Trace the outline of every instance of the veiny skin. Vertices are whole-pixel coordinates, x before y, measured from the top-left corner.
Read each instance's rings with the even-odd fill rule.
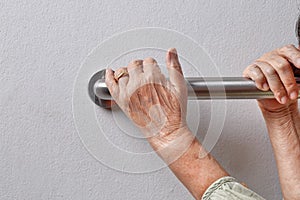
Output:
[[[156,61],[152,58],[147,58],[143,60],[134,60],[128,64],[127,68],[129,75],[121,77],[118,81],[113,77],[119,74],[124,68],[117,69],[115,73],[109,68],[106,73],[106,83],[111,94],[114,99],[123,111],[135,124],[147,138],[153,148],[169,166],[169,167],[178,178],[187,188],[196,199],[200,199],[204,192],[213,182],[222,177],[228,175],[225,171],[214,158],[205,152],[201,145],[187,126],[186,121],[187,99],[187,87],[183,76],[176,49],[169,49],[166,55],[166,63],[169,74],[169,80],[162,74]],[[207,156],[198,156],[203,154]]]
[[[215,181],[228,174],[211,155],[207,153],[186,125],[187,90],[176,49],[169,49],[166,56],[166,62],[169,73],[169,81],[161,72],[154,58],[147,58],[143,60],[134,60],[125,67],[118,69],[115,73],[109,68],[106,74],[106,83],[113,98],[124,112],[140,129],[147,138],[153,148],[169,166],[172,171],[196,199],[200,199],[208,187]],[[278,171],[283,195],[285,200],[300,199],[300,119],[297,100],[298,90],[293,72],[295,67],[300,69],[300,50],[291,44],[265,54],[244,70],[243,75],[255,81],[257,88],[266,91],[270,89],[275,95],[276,99],[271,99],[258,100],[258,105],[261,110],[265,120],[277,163]],[[117,81],[114,76],[124,69],[128,70],[129,76],[123,76]]]
[[[273,148],[277,164],[282,191],[284,199],[300,199],[300,119],[297,98],[299,89],[296,83],[293,72],[296,68],[300,69],[300,50],[293,45],[288,45],[265,54],[244,70],[243,75],[255,81],[257,88],[266,91],[270,89],[275,95],[276,99],[270,99],[258,100],[258,104],[264,117],[268,130],[269,135]]]

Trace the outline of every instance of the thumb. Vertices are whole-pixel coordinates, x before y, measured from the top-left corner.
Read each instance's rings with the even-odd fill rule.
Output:
[[[178,92],[181,92],[181,89],[186,87],[185,79],[184,79],[180,63],[179,61],[177,52],[175,48],[170,48],[167,53],[166,56],[166,62],[170,81],[175,88]]]

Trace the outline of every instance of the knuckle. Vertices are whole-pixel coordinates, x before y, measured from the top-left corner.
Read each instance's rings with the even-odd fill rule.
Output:
[[[290,49],[294,49],[296,47],[292,44],[289,44],[285,46],[287,47],[285,48]]]
[[[291,58],[296,58],[294,59],[300,58],[300,53],[298,52],[292,52],[291,54]]]
[[[267,67],[265,71],[268,76],[274,76],[276,73],[275,69],[272,67],[268,67],[268,69]]]
[[[253,65],[249,67],[253,67],[252,68],[256,66],[260,68],[261,68],[262,63],[265,63],[266,62],[264,56],[260,57],[260,58],[255,60]]]
[[[123,68],[118,68],[115,72],[114,74],[118,74],[122,69]]]
[[[287,45],[286,45],[280,48],[279,51],[281,52],[285,52],[290,51],[296,48],[295,47],[293,44],[289,44]]]
[[[258,67],[252,67],[254,68],[250,68],[249,72],[250,72],[251,77],[256,80],[262,79],[263,77],[264,76],[260,73],[259,72],[257,68]]]
[[[280,70],[284,71],[288,69],[290,65],[289,64],[286,60],[278,60],[276,63],[279,70]]]
[[[177,72],[181,72],[181,68],[180,65],[178,65],[174,64],[176,65],[171,65],[171,68],[177,71]]]
[[[151,57],[148,57],[144,59],[144,62],[149,63],[156,63],[156,60],[155,59]]]
[[[129,65],[132,66],[137,66],[141,65],[142,61],[140,60],[132,60]]]
[[[170,68],[177,71],[178,72],[182,73],[182,71],[180,63],[172,63],[170,66]]]
[[[265,80],[265,79],[264,75],[260,73],[256,73],[256,80],[260,82],[264,82]]]
[[[297,88],[297,84],[296,83],[292,81],[289,81],[285,83],[285,87],[288,89],[292,89]]]
[[[284,47],[279,47],[281,48],[277,48],[273,51],[276,52],[277,54],[281,52],[281,49]]]
[[[268,53],[267,54],[270,59],[274,59],[277,55],[278,57],[278,53],[274,50],[275,51],[272,51]]]
[[[275,52],[273,51],[269,52],[268,52],[262,55],[261,58],[260,57],[257,61],[263,62],[263,61],[271,59],[275,54]]]
[[[252,70],[257,67],[257,64],[253,63],[254,64],[251,64],[244,69],[244,72]]]
[[[119,68],[115,71],[114,75],[115,79],[119,74],[123,72],[125,68],[127,70],[126,68],[122,67],[123,68]]]

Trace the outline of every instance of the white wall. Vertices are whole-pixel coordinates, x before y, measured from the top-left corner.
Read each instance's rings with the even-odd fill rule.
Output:
[[[197,0],[189,1],[117,1],[113,0],[97,1],[63,1],[55,0],[49,1],[24,0],[20,1],[0,1],[0,82],[1,88],[0,117],[0,199],[153,199],[193,199],[177,179],[166,168],[152,173],[138,174],[123,173],[109,168],[98,161],[86,150],[77,133],[73,119],[72,106],[72,97],[73,85],[78,71],[87,54],[97,45],[114,34],[134,28],[153,26],[176,30],[194,39],[208,52],[224,76],[239,76],[244,68],[253,60],[265,52],[289,43],[295,43],[294,26],[298,13],[297,2],[277,0],[251,1],[242,0],[212,1]],[[275,164],[263,120],[254,101],[227,101],[227,116],[222,134],[212,153],[230,173],[267,199],[281,199],[281,194]],[[199,133],[205,133],[210,119],[201,120]],[[109,118],[110,112],[99,111],[108,127],[112,122],[104,119]],[[206,110],[204,102],[202,110]]]

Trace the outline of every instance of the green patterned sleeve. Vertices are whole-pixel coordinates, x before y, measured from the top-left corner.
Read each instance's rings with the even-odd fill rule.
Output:
[[[242,185],[242,184],[238,183],[236,179],[232,177],[228,176],[227,177],[223,177],[214,182],[205,192],[202,198],[202,200],[266,200],[254,192]]]

